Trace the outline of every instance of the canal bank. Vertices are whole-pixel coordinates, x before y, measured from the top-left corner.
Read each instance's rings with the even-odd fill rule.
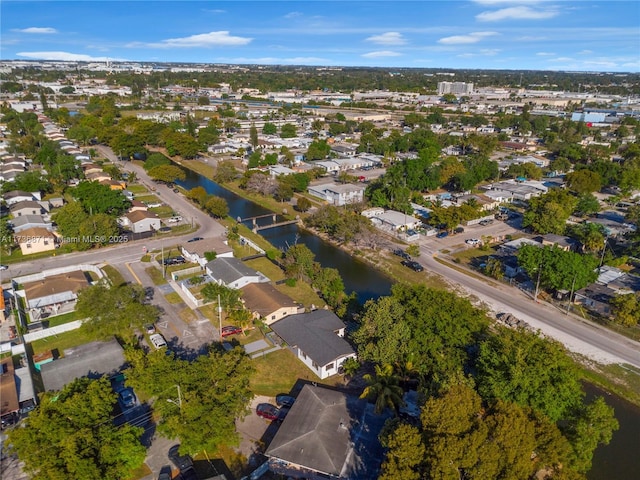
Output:
[[[354,258],[339,248],[304,230],[299,230],[295,224],[284,227],[264,230],[260,234],[277,248],[285,248],[296,243],[304,243],[316,256],[316,260],[324,267],[336,268],[341,274],[347,292],[355,291],[360,301],[377,298],[389,294],[393,281],[369,265]],[[628,476],[628,472],[640,472],[640,458],[634,453],[640,440],[640,409],[621,398],[603,391],[606,399],[616,410],[616,416],[621,424],[621,429],[615,433],[612,442],[607,446],[598,447],[594,456],[593,468],[587,477],[590,480],[632,480],[638,476]],[[224,198],[229,206],[229,215],[234,218],[247,218],[273,213],[265,208],[241,197],[217,184],[213,181],[191,170],[187,170],[187,179],[176,183],[187,190],[199,186],[203,187],[208,193]],[[618,474],[610,475],[613,463]],[[588,386],[596,391],[600,390],[592,384]],[[619,435],[624,441],[618,440]],[[635,441],[628,441],[634,437]]]

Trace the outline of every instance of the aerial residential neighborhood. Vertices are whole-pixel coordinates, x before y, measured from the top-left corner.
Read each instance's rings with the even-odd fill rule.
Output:
[[[58,28],[22,26],[20,5],[3,5],[3,43],[10,51],[0,62],[0,418],[0,476],[4,479],[407,479],[632,479],[640,467],[635,451],[640,414],[640,73],[622,53],[608,63],[550,65],[553,44],[518,57],[505,40],[512,32],[497,25],[509,18],[526,23],[570,17],[566,6],[475,1],[451,4],[461,19],[475,8],[470,32],[435,38],[427,49],[442,63],[438,68],[410,59],[417,40],[405,3],[375,5],[398,29],[373,29],[349,49],[370,48],[347,62],[326,60],[322,51],[280,62],[241,49],[268,46],[279,51],[277,31],[332,32],[316,4],[285,12],[282,4],[250,6],[270,19],[273,38],[262,37],[264,26],[126,43],[129,52],[157,52],[156,58],[121,54],[117,58],[49,51],[35,38],[46,37],[61,48]],[[237,6],[197,11],[185,1],[193,20],[238,16]],[[85,3],[76,7],[110,23],[110,4]],[[355,11],[373,23],[372,12],[348,1],[333,20]],[[595,28],[621,7],[615,1],[602,19],[575,18]],[[169,1],[157,11],[185,16]],[[189,58],[202,48],[218,60]],[[576,7],[602,8],[601,2],[575,2]],[[244,61],[217,55],[226,47]],[[440,12],[443,2],[428,2]]]

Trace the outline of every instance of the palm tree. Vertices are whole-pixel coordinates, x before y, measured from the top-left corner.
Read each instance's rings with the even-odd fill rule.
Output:
[[[364,390],[360,398],[375,398],[375,413],[381,413],[387,406],[397,413],[399,406],[403,405],[403,390],[399,384],[399,378],[394,372],[393,366],[388,363],[381,367],[378,365],[375,366],[375,375],[366,374],[362,378],[369,384]]]

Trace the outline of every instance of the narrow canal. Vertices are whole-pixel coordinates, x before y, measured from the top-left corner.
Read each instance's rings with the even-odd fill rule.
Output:
[[[369,299],[374,299],[390,293],[392,281],[378,271],[312,234],[298,229],[295,224],[282,227],[262,230],[261,235],[276,247],[285,249],[296,242],[305,244],[315,255],[316,260],[324,267],[336,268],[342,276],[347,293],[355,292],[362,303]],[[620,428],[614,435],[610,444],[598,448],[594,454],[593,467],[587,476],[588,480],[633,480],[640,479],[640,456],[637,451],[640,446],[640,409],[619,397],[607,393],[590,384],[584,384],[588,399],[598,395],[603,396],[609,405],[614,406],[616,417],[620,424]],[[228,202],[230,216],[234,218],[247,218],[272,213],[263,207],[247,200],[221,187],[216,183],[186,168],[187,179],[176,183],[188,190],[201,185],[208,193],[224,198]],[[265,225],[272,219],[264,219]]]

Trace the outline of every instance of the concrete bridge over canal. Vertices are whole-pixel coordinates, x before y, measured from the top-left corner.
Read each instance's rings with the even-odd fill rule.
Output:
[[[295,220],[290,220],[278,221],[277,217],[281,214],[274,213],[270,214],[259,215],[252,217],[242,218],[238,217],[237,221],[240,223],[251,222],[253,232],[256,233],[262,230],[293,224],[299,223],[301,218],[297,215]],[[271,218],[271,223],[266,224],[262,225],[258,225],[258,220],[265,218]]]

